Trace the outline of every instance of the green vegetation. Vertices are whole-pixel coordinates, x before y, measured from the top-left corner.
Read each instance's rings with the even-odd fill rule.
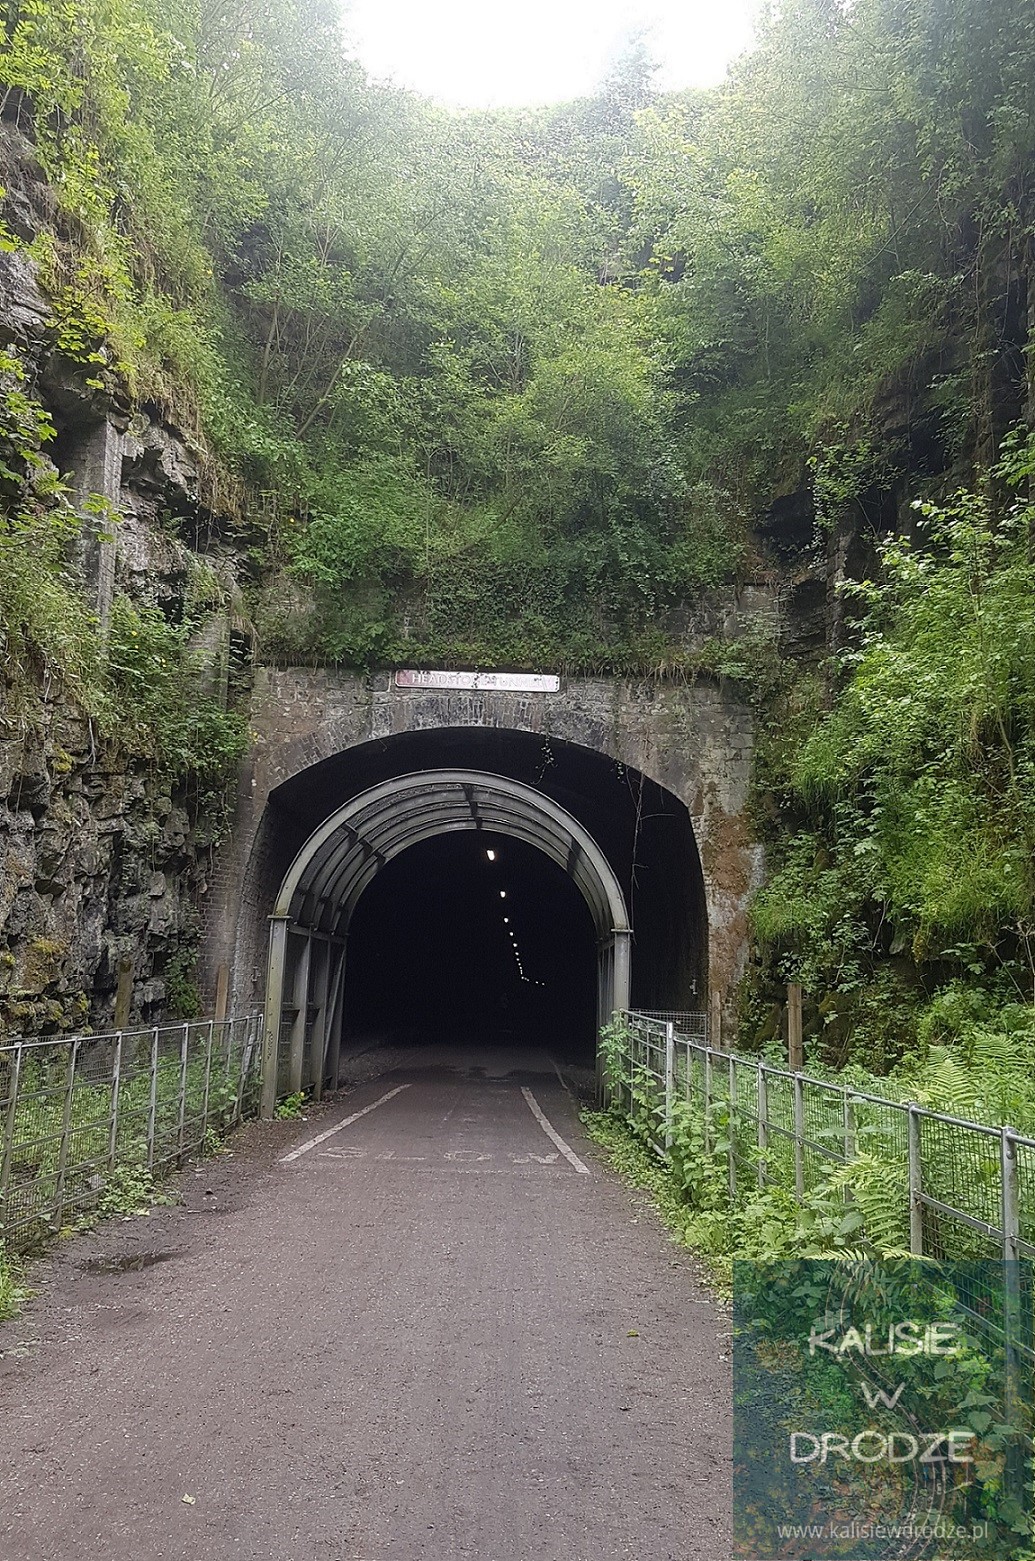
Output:
[[[161,1192],[153,1174],[144,1164],[127,1162],[117,1165],[107,1177],[96,1208],[96,1215],[101,1216],[146,1214],[157,1204],[170,1201]],[[92,1222],[88,1217],[85,1223]]]
[[[264,656],[368,666],[398,662],[734,676],[753,697],[763,726],[756,807],[773,874],[754,911],[759,952],[743,997],[744,1036],[758,1047],[773,1043],[782,982],[803,980],[814,1065],[888,1067],[948,1046],[963,1066],[986,1044],[1030,1041],[1035,980],[1033,761],[1030,297],[1035,278],[1035,26],[1028,0],[790,0],[763,20],[758,43],[716,91],[659,95],[636,49],[589,100],[530,112],[454,115],[368,80],[344,49],[330,0],[239,0],[216,10],[145,0],[11,0],[0,64],[5,125],[33,149],[56,206],[34,235],[5,206],[0,250],[34,264],[50,301],[46,354],[100,399],[125,398],[169,418],[197,444],[205,503],[238,549]],[[240,724],[198,690],[191,628],[137,603],[118,601],[105,650],[67,572],[76,521],[57,467],[38,365],[13,346],[0,359],[0,607],[13,660],[56,668],[101,726],[208,795],[244,742]],[[832,608],[835,663],[778,663],[772,646],[714,641],[715,606],[744,578],[825,585],[825,561],[842,587]]]
[[[45,452],[54,435],[53,421],[27,389],[25,367],[12,353],[0,352],[0,607],[0,625],[8,682],[22,701],[40,673],[59,675],[67,691],[94,723],[98,735],[125,753],[150,760],[156,778],[174,781],[190,777],[196,791],[210,801],[219,795],[247,741],[244,720],[201,687],[203,658],[191,648],[191,638],[204,616],[203,607],[195,603],[174,626],[156,609],[137,606],[122,594],[116,597],[105,637],[76,580],[70,559],[84,522],[72,506],[68,489]],[[118,521],[99,500],[91,505],[96,525],[117,529]]]
[[[40,1250],[53,1237],[87,1229],[102,1217],[143,1213],[165,1200],[161,1180],[191,1157],[218,1154],[226,1136],[257,1103],[257,1059],[245,1037],[219,1033],[206,1023],[188,1028],[185,1059],[180,1026],[163,1030],[156,1053],[150,1030],[123,1044],[116,1073],[115,1055],[106,1042],[80,1042],[70,1088],[69,1069],[73,1054],[65,1045],[45,1044],[28,1052],[16,1080],[11,1055],[0,1055],[0,1097],[10,1158],[10,1176],[0,1229],[0,1320],[15,1311],[27,1293],[21,1282],[20,1256]],[[61,1154],[67,1109],[67,1153]]]
[[[1031,1038],[985,1034],[966,1048],[932,1047],[925,1057],[913,1055],[887,1077],[875,1077],[859,1065],[809,1071],[837,1087],[827,1092],[809,1086],[807,1108],[808,1137],[830,1148],[830,1157],[809,1153],[803,1163],[803,1187],[799,1195],[793,1146],[794,1110],[787,1075],[769,1075],[767,1115],[771,1129],[764,1157],[759,1149],[753,1063],[738,1065],[737,1109],[731,1112],[725,1069],[714,1072],[709,1110],[705,1110],[700,1072],[679,1080],[668,1124],[669,1141],[664,1160],[657,1151],[665,1113],[663,1083],[633,1059],[628,1025],[617,1019],[604,1032],[604,1051],[613,1109],[585,1117],[592,1136],[607,1149],[618,1172],[649,1192],[675,1236],[708,1259],[721,1283],[728,1283],[733,1258],[769,1263],[792,1257],[883,1259],[908,1253],[910,1240],[907,1151],[904,1114],[887,1107],[910,1103],[995,1128],[1008,1121],[1019,1133],[1035,1136],[1035,1081],[1031,1071]],[[925,1191],[951,1207],[961,1207],[994,1228],[1002,1222],[999,1138],[980,1144],[965,1130],[943,1130],[928,1139],[921,1166]],[[942,1256],[964,1261],[999,1255],[996,1243],[958,1221],[945,1218],[926,1231]],[[849,1135],[851,1154],[845,1159],[843,1085],[867,1096],[852,1102]],[[737,1174],[731,1194],[731,1148]],[[1021,1215],[1027,1231],[1032,1214],[1026,1208]]]
[[[655,665],[674,636],[656,631],[656,614],[730,578],[743,551],[740,510],[729,494],[687,478],[679,457],[676,403],[652,293],[639,287],[605,194],[635,133],[633,107],[647,95],[636,61],[572,122],[454,119],[404,95],[372,87],[341,53],[330,7],[307,0],[209,14],[137,0],[68,0],[14,11],[4,71],[13,116],[29,134],[61,204],[57,242],[30,244],[53,286],[55,346],[98,384],[158,405],[206,446],[209,496],[248,525],[260,578],[255,607],[268,653],[367,664],[405,655],[484,663],[554,660],[573,666]]]
[[[1002,1319],[1008,1299],[1002,1258],[1004,1213],[1002,1137],[927,1118],[919,1128],[915,1164],[929,1202],[922,1211],[922,1256],[913,1257],[906,1114],[889,1103],[915,1102],[987,1124],[1016,1123],[1035,1133],[1035,1095],[1029,1038],[984,1037],[967,1057],[934,1047],[926,1059],[914,1056],[888,1079],[875,1079],[856,1063],[830,1075],[837,1083],[827,1090],[809,1080],[802,1085],[800,1127],[791,1077],[769,1069],[763,1086],[755,1060],[737,1059],[733,1083],[721,1057],[707,1076],[701,1058],[677,1050],[673,1091],[668,1100],[656,1053],[646,1052],[634,1026],[618,1015],[602,1034],[610,1110],[583,1114],[582,1120],[613,1168],[627,1183],[647,1194],[676,1241],[705,1257],[720,1292],[730,1293],[737,1262],[734,1331],[747,1320],[772,1347],[779,1315],[792,1309],[798,1326],[786,1336],[800,1339],[801,1315],[839,1315],[838,1297],[867,1296],[867,1319],[886,1302],[922,1305],[964,1301],[974,1330],[953,1383],[945,1371],[921,1389],[928,1408],[947,1389],[944,1414],[960,1415],[983,1445],[969,1497],[1018,1535],[1030,1536],[1030,1504],[1020,1480],[1007,1477],[1007,1452],[1014,1440],[1013,1400],[1000,1376]],[[1017,1212],[1022,1240],[1030,1240],[1033,1210],[1022,1192]],[[770,1348],[759,1359],[777,1371],[789,1358]],[[1024,1407],[1020,1424],[1030,1440],[1030,1406]],[[1032,1555],[1018,1540],[1010,1555]],[[798,1156],[793,1142],[796,1131],[805,1138]]]
[[[849,585],[845,593],[858,618],[851,648],[840,657],[838,695],[830,709],[809,710],[788,743],[785,735],[770,744],[769,796],[779,798],[780,830],[773,832],[772,877],[754,905],[755,931],[769,958],[750,1000],[764,1030],[766,981],[799,978],[813,998],[814,1059],[840,1064],[856,1058],[885,1068],[917,1045],[923,1054],[952,1042],[964,1061],[999,1037],[1004,1047],[1035,1040],[1035,569],[1031,553],[1035,508],[1015,495],[1028,486],[1033,445],[1014,441],[992,475],[996,498],[962,491],[943,506],[919,506],[913,539],[892,538],[880,548],[880,581]]]
[[[332,8],[316,0],[239,1],[217,14],[145,0],[51,0],[10,8],[3,71],[8,116],[28,132],[61,204],[57,232],[25,242],[52,289],[54,348],[100,386],[124,384],[206,442],[211,500],[248,518],[260,577],[256,605],[268,653],[366,664],[397,659],[651,669],[691,664],[677,609],[730,580],[749,557],[748,529],[779,498],[811,486],[821,529],[854,505],[872,522],[902,484],[984,454],[1023,404],[1023,291],[1030,220],[1023,174],[1032,150],[1030,86],[1035,45],[1024,0],[797,1],[763,26],[760,43],[717,92],[657,96],[643,53],[634,50],[593,100],[532,113],[450,116],[406,95],[373,86],[342,51]]]
[[[30,1293],[21,1281],[21,1270],[16,1261],[4,1251],[0,1244],[0,1323],[13,1316],[29,1297]]]
[[[285,1097],[278,1104],[275,1111],[276,1118],[283,1120],[297,1120],[302,1118],[306,1102],[306,1096],[304,1092],[296,1092]]]

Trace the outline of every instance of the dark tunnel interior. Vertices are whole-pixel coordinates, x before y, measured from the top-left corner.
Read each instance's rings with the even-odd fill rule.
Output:
[[[565,872],[531,844],[471,829],[413,844],[380,869],[358,902],[349,932],[346,962],[344,1040],[347,1051],[398,1035],[438,1037],[445,1027],[470,1039],[529,1040],[533,1029],[555,1049],[591,1054],[595,1041],[597,958],[595,933],[589,910]],[[633,930],[632,1001],[638,1009],[695,1010],[706,1006],[708,940],[703,877],[690,817],[682,802],[656,782],[594,750],[545,736],[500,729],[451,727],[398,734],[350,748],[297,774],[271,794],[260,851],[269,905],[293,857],[316,828],[343,803],[389,778],[429,770],[466,767],[503,775],[532,786],[565,808],[587,829],[607,857],[623,889]],[[509,882],[499,882],[513,898],[513,920],[505,925],[490,892],[505,868]],[[514,932],[527,978],[524,982],[504,927]],[[485,852],[498,850],[498,863],[488,863]]]
[[[562,869],[538,849],[520,840],[483,831],[466,831],[435,837],[408,848],[378,873],[359,901],[350,927],[345,980],[345,1046],[375,1041],[542,1045],[563,1060],[593,1065],[596,1005],[596,935],[585,901]]]

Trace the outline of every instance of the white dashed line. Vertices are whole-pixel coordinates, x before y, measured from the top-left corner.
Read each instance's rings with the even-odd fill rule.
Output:
[[[589,1169],[556,1131],[543,1112],[535,1097],[529,1089],[523,1086],[521,1091],[531,1111],[543,1130],[577,1172],[584,1175],[590,1175]]]
[[[410,1086],[403,1083],[387,1093],[371,1104],[363,1108],[324,1132],[315,1136],[281,1158],[278,1163],[285,1164],[294,1161],[361,1118],[387,1102]]]

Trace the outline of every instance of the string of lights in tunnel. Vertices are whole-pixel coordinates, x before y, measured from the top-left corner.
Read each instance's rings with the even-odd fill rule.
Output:
[[[546,982],[531,978],[526,974],[515,932],[510,925],[510,919],[509,915],[503,915],[503,923],[509,937],[521,980],[526,983],[542,987],[546,986]],[[487,860],[491,863],[495,863],[498,854],[494,848],[488,848],[485,853]],[[500,888],[499,894],[500,900],[507,901],[507,889]]]

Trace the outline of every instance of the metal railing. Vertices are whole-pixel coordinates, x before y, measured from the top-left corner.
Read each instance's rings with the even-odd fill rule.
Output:
[[[637,1017],[665,1022],[671,1022],[681,1036],[703,1043],[708,1043],[710,1039],[708,1015],[702,1011],[682,1011],[642,1009],[636,1011]]]
[[[840,1167],[839,1192],[860,1240],[871,1236],[860,1200],[853,1200],[851,1170],[879,1171],[881,1242],[924,1257],[962,1260],[1035,1258],[1035,1140],[1005,1126],[970,1121],[875,1093],[837,1084],[790,1071],[763,1060],[715,1050],[671,1021],[635,1012],[627,1014],[611,1050],[611,1100],[638,1122],[663,1158],[671,1151],[676,1119],[696,1133],[703,1153],[725,1157],[731,1205],[742,1203],[749,1189],[785,1189],[801,1201],[822,1192]]]
[[[115,1174],[124,1166],[157,1175],[179,1165],[258,1108],[261,1058],[261,1015],[198,1021],[107,1034],[43,1040],[17,1040],[0,1046],[0,1236],[11,1250],[28,1250],[51,1233],[103,1204]]]
[[[687,1159],[703,1158],[722,1202],[735,1212],[769,1191],[790,1204],[812,1205],[820,1249],[851,1255],[855,1251],[902,1252],[951,1264],[952,1287],[968,1323],[1002,1361],[1002,1422],[1017,1432],[1008,1443],[1003,1485],[1022,1511],[1030,1509],[1031,1385],[1035,1364],[1030,1263],[1016,1261],[1035,1257],[1035,1140],[1007,1126],[971,1121],[882,1095],[878,1079],[869,1091],[812,1077],[751,1057],[719,1051],[678,1030],[676,1023],[633,1012],[617,1016],[604,1044],[610,1096],[663,1159],[687,1169]]]

